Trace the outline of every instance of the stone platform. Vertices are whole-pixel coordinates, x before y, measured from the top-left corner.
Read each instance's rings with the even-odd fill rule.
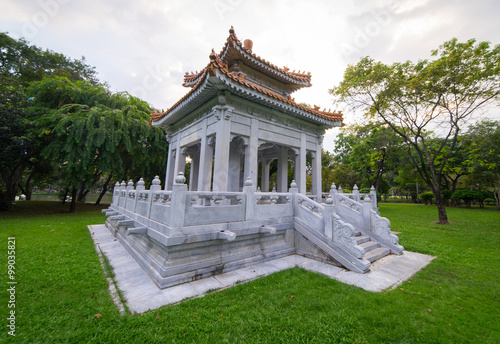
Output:
[[[209,291],[227,288],[239,283],[248,281],[283,270],[298,266],[307,270],[322,274],[339,281],[359,287],[372,292],[379,292],[386,289],[393,288],[405,281],[428,264],[434,257],[414,252],[404,251],[402,255],[391,255],[383,258],[372,264],[369,272],[364,274],[354,272],[310,259],[297,255],[292,255],[206,278],[164,289],[160,289],[142,269],[136,261],[104,225],[90,225],[89,230],[96,246],[96,250],[103,253],[108,259],[115,273],[115,281],[126,299],[126,304],[132,313],[141,313],[167,305],[179,302],[185,299],[202,296]]]

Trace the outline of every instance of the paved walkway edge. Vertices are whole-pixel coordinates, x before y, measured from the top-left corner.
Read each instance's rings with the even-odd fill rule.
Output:
[[[132,313],[142,313],[162,306],[179,302],[185,299],[202,296],[210,291],[227,288],[239,283],[248,281],[283,270],[298,266],[307,270],[325,275],[333,279],[374,292],[395,288],[431,262],[435,257],[414,252],[404,251],[402,255],[391,255],[374,262],[369,273],[361,274],[357,273],[297,255],[293,255],[225,273],[207,278],[163,289],[159,289],[129,253],[117,240],[104,224],[88,226],[97,251],[105,255],[113,269],[115,276],[115,282],[125,298],[125,302]]]

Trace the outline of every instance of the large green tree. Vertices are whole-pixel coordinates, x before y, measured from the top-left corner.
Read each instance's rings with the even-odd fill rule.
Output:
[[[98,84],[95,69],[86,64],[85,59],[75,60],[55,52],[38,48],[21,39],[17,40],[12,38],[7,33],[0,33],[0,170],[1,178],[0,199],[0,207],[6,207],[15,196],[24,175],[25,179],[25,186],[29,177],[33,178],[33,172],[40,170],[44,163],[40,157],[40,151],[44,144],[36,135],[32,135],[33,124],[36,119],[35,114],[28,110],[32,105],[26,94],[27,89],[32,82],[41,80],[48,76],[64,76],[71,80],[85,80],[94,85]]]
[[[432,52],[433,59],[414,62],[409,61],[387,65],[367,57],[355,65],[351,65],[346,69],[343,81],[330,91],[339,101],[360,109],[370,116],[382,120],[403,139],[409,150],[413,149],[416,154],[409,154],[419,174],[435,196],[439,219],[437,223],[448,224],[444,200],[441,193],[443,171],[456,145],[460,131],[476,111],[498,101],[500,97],[500,45],[492,46],[487,42],[477,42],[473,39],[461,44],[455,38],[443,44],[438,50]],[[435,144],[435,137],[440,137],[439,144]]]
[[[137,179],[142,176],[151,176],[163,172],[166,156],[167,143],[161,129],[152,127],[149,123],[149,118],[152,108],[145,102],[126,93],[111,93],[104,85],[94,85],[86,81],[73,82],[64,77],[55,77],[32,83],[28,93],[32,98],[32,111],[40,114],[36,124],[40,135],[47,143],[42,151],[42,155],[58,163],[62,167],[63,183],[71,190],[72,200],[70,211],[75,209],[75,202],[82,199],[88,190],[102,177],[106,177],[105,190],[112,177],[121,179],[130,178]]]
[[[462,139],[467,158],[465,165],[469,172],[468,183],[475,185],[479,184],[481,186],[492,190],[496,201],[497,209],[500,209],[500,121],[484,120],[473,125],[463,137]]]
[[[393,172],[399,163],[401,152],[402,140],[386,125],[382,123],[373,122],[363,125],[358,125],[347,127],[339,134],[334,150],[335,152],[335,161],[347,167],[348,170],[356,173],[358,186],[369,187],[372,185],[381,193],[386,193],[388,183],[384,182],[388,173]]]

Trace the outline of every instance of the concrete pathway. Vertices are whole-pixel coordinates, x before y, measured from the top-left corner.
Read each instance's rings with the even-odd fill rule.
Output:
[[[390,288],[394,288],[427,265],[434,257],[418,253],[406,251],[400,256],[390,255],[379,260],[372,264],[371,271],[364,274],[356,273],[297,255],[293,255],[214,276],[164,289],[159,289],[128,252],[116,239],[104,225],[90,225],[89,229],[97,250],[106,256],[114,270],[116,282],[126,300],[127,307],[134,313],[142,313],[162,306],[179,302],[185,299],[200,296],[211,290],[226,288],[239,283],[248,281],[283,270],[298,266],[308,270],[325,275],[338,281],[362,288],[368,291],[377,292]]]

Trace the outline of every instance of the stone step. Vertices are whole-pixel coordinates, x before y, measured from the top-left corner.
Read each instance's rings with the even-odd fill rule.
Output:
[[[355,236],[356,241],[358,245],[359,245],[366,242],[370,241],[370,238],[368,236],[364,236],[358,235],[359,236]]]
[[[365,252],[368,252],[373,250],[381,246],[380,245],[378,242],[374,241],[369,241],[365,242],[358,245],[365,249]]]
[[[367,260],[371,263],[372,263],[377,260],[390,254],[390,249],[382,247],[380,247],[366,253],[363,258]]]

